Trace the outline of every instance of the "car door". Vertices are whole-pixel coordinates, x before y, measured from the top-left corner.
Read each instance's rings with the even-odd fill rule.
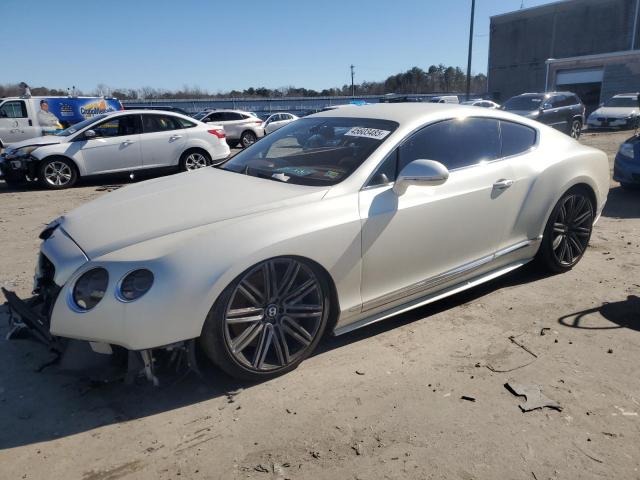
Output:
[[[543,104],[543,110],[538,120],[545,124],[561,131],[566,131],[567,129],[566,108],[562,106],[566,103],[566,95],[554,95],[547,99]]]
[[[504,195],[513,173],[508,162],[496,161],[500,156],[499,122],[493,119],[481,118],[469,118],[462,120],[452,119],[430,125],[411,135],[385,162],[397,162],[396,174],[412,160],[423,159],[439,161],[449,169],[449,179],[439,186],[410,186],[402,196],[393,191],[391,183],[369,186],[360,192],[360,212],[362,220],[362,249],[363,265],[361,290],[364,311],[390,304],[436,287],[432,280],[449,278],[456,271],[460,275],[490,261],[504,235],[504,216],[510,206]],[[383,164],[386,179],[394,169]]]
[[[110,117],[91,128],[96,134],[96,138],[87,138],[83,136],[78,140],[86,175],[139,169],[142,165],[140,134],[141,130],[140,114],[130,114]]]
[[[186,135],[176,116],[157,114],[148,114],[142,113],[142,119],[141,149],[142,157],[142,168],[148,168],[163,167],[173,165],[177,165],[186,145]]]
[[[242,133],[245,129],[246,124],[249,117],[241,114],[237,112],[222,112],[224,115],[224,121],[225,119],[224,127],[227,138],[239,139]]]
[[[501,138],[501,157],[508,163],[513,172],[512,176],[513,184],[503,193],[502,200],[509,203],[508,209],[504,212],[503,233],[498,250],[509,248],[527,241],[535,240],[531,236],[530,223],[520,218],[523,206],[536,178],[538,171],[539,164],[534,157],[538,139],[538,134],[537,130],[529,126],[517,122],[500,120]]]
[[[10,100],[0,104],[0,139],[4,145],[11,143],[20,141],[38,136],[37,128],[33,126],[33,122],[29,117],[26,102],[23,100]]]
[[[265,129],[267,133],[271,133],[285,125],[287,122],[285,119],[283,114],[274,114]]]
[[[227,138],[229,138],[228,127],[226,119],[226,112],[214,112],[205,117],[203,121],[204,123],[217,125],[223,127],[225,131]]]

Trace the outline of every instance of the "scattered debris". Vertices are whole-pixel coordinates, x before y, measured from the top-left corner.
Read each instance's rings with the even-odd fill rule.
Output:
[[[361,443],[356,443],[351,447],[355,452],[357,456],[362,455],[362,447]]]
[[[548,327],[543,327],[540,331],[540,336],[545,336],[547,331],[550,331],[550,328]]]
[[[508,337],[510,343],[506,345],[502,344],[492,345],[501,349],[495,353],[491,353],[488,357],[488,360],[485,365],[489,370],[495,373],[504,373],[513,371],[529,365],[535,361],[538,357],[535,353],[530,350],[525,344],[516,339],[523,334],[517,336],[513,335]],[[513,347],[514,344],[518,348]]]
[[[609,348],[607,351],[608,354],[612,354],[613,353],[613,349]]]
[[[581,453],[598,463],[604,463],[603,460],[600,459],[587,452],[582,449],[574,442],[573,443],[574,447]]]
[[[611,438],[617,438],[618,436],[618,434],[607,432],[601,432],[606,436],[607,436]]]
[[[474,402],[477,400],[473,397],[464,395],[460,397],[463,401],[464,400],[472,402]]]
[[[226,392],[227,402],[228,403],[234,403],[235,401],[235,396],[236,396],[243,390],[241,389],[237,389],[237,390]]]
[[[354,372],[358,375],[365,375],[365,372],[363,371],[357,370]]]
[[[310,453],[313,458],[319,459],[321,455],[319,451],[311,451]]]
[[[269,469],[263,465],[262,464],[258,464],[258,465],[254,467],[254,470],[258,472],[265,473],[269,473]]]
[[[527,399],[525,403],[519,405],[520,409],[524,412],[546,407],[562,411],[562,407],[556,402],[548,398],[542,394],[542,388],[538,385],[525,385],[513,383],[505,383],[505,387],[512,393],[517,396],[523,396]]]
[[[519,342],[516,340],[516,336],[509,336],[509,340],[513,343],[518,346],[524,350],[528,353],[532,355],[533,357],[538,358],[538,356],[530,350],[523,344]]]

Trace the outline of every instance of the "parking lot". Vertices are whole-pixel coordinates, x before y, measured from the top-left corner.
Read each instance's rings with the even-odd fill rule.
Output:
[[[296,479],[300,478],[533,479],[640,479],[640,391],[636,366],[640,361],[640,191],[625,191],[612,181],[609,198],[584,259],[570,273],[546,277],[527,267],[467,292],[340,337],[327,339],[314,356],[286,376],[256,385],[241,384],[209,369],[206,382],[193,375],[173,379],[157,388],[145,384],[128,387],[119,382],[100,384],[53,367],[42,368],[52,357],[40,344],[26,340],[7,341],[6,309],[0,306],[0,461],[2,478],[80,479],[84,480],[214,478]],[[121,176],[58,192],[38,189],[10,190],[0,181],[0,285],[29,296],[41,229],[50,220],[123,184]],[[560,404],[562,411],[546,408],[524,413],[518,406],[525,401],[505,388],[506,382],[539,385],[546,396]],[[619,144],[631,133],[584,133],[580,141],[608,152],[611,165]]]

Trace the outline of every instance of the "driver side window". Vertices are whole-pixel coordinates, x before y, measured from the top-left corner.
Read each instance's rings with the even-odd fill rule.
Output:
[[[138,115],[126,115],[108,119],[92,128],[96,132],[96,136],[105,138],[137,134],[141,132],[140,119]]]
[[[3,104],[0,108],[0,117],[9,118],[27,118],[27,113],[24,101],[8,101]]]
[[[499,121],[491,118],[471,118],[446,120],[428,126],[417,132],[401,145],[399,153],[399,171],[412,161],[422,159],[438,161],[451,170],[472,166],[484,161],[491,161],[500,157],[500,146]]]

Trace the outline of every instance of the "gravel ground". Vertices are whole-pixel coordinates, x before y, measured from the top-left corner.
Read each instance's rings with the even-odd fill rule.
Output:
[[[390,478],[441,479],[640,479],[640,388],[636,366],[640,361],[640,279],[636,276],[640,263],[640,192],[626,192],[613,183],[608,203],[593,235],[591,247],[576,269],[563,275],[541,276],[528,267],[468,292],[344,336],[327,340],[313,357],[287,376],[257,385],[240,384],[212,370],[206,383],[192,376],[155,388],[145,385],[126,387],[121,383],[101,384],[61,372],[56,366],[36,371],[51,355],[29,340],[5,341],[6,323],[0,319],[0,473],[3,479],[39,478],[88,480],[210,478],[301,479],[367,479]],[[89,184],[66,191],[10,191],[0,181],[0,284],[28,295],[38,245],[37,234],[47,221],[110,190],[109,184]],[[541,385],[545,395],[562,405],[562,411],[546,409],[523,413],[518,406],[524,401],[504,388],[506,382]],[[605,150],[611,158],[628,133],[583,134],[582,142]]]

